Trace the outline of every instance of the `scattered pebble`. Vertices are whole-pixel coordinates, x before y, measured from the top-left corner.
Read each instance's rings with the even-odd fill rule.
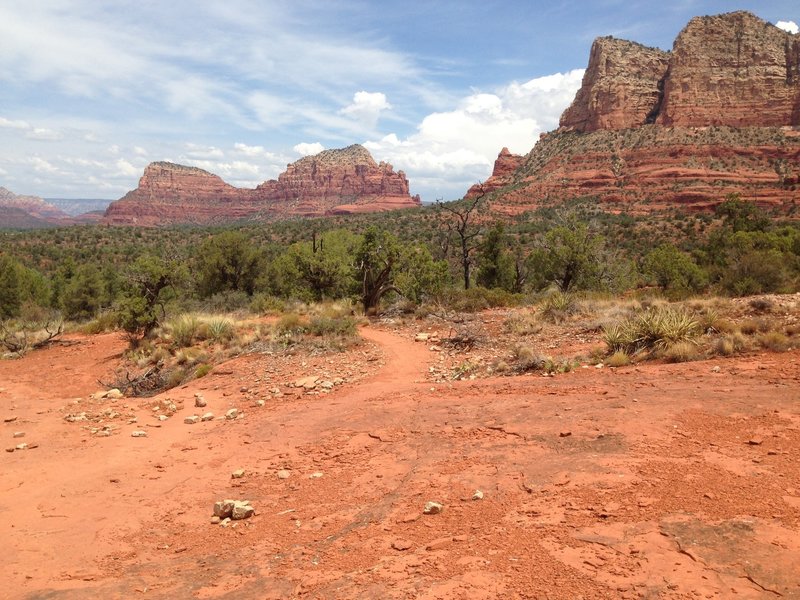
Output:
[[[189,425],[198,423],[201,420],[199,416],[195,415],[191,415],[184,418],[184,423]]]
[[[15,422],[17,420],[17,416],[10,416],[12,417],[8,417],[4,418],[4,422],[7,423]]]
[[[201,408],[207,406],[207,402],[202,395],[198,393],[199,394],[195,394],[195,407]]]
[[[207,412],[200,417],[200,421],[205,422],[212,421],[214,418],[214,414],[210,412]]]
[[[309,475],[309,479],[315,479],[324,477],[322,472],[314,472]]]
[[[291,476],[291,472],[290,470],[282,469],[277,472],[277,476],[278,478],[283,480],[287,479]]]
[[[225,414],[225,418],[228,420],[235,420],[239,415],[238,409],[234,408],[230,408]]]
[[[471,500],[475,501],[484,499],[484,493],[480,490],[476,490],[472,496]]]
[[[14,432],[13,434],[13,438],[21,438],[25,437],[25,432]]]
[[[245,474],[245,470],[241,468],[236,470],[231,473],[231,477],[234,479],[239,479],[243,478]]]
[[[570,437],[572,434],[572,432],[570,431],[562,431],[559,433],[559,437],[563,438],[567,437]]]
[[[218,518],[221,525],[225,525],[226,521],[247,519],[254,515],[254,509],[248,500],[233,500],[228,499],[214,503],[213,516]]]
[[[138,438],[147,437],[147,432],[142,430],[136,430],[131,432],[131,437]]]
[[[752,438],[748,440],[747,444],[757,446],[761,445],[763,443],[763,439],[759,438],[755,437],[757,438]]]

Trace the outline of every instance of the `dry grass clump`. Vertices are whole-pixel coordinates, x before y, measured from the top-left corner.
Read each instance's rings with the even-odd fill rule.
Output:
[[[788,337],[781,333],[776,331],[772,331],[758,336],[757,341],[761,347],[774,352],[785,352],[791,348],[791,343]]]
[[[605,364],[610,367],[620,367],[630,365],[632,361],[630,356],[625,352],[621,350],[618,350],[605,360]]]
[[[774,307],[774,302],[767,298],[755,298],[750,300],[748,304],[756,313],[768,313],[772,311]]]
[[[712,352],[720,356],[731,356],[737,353],[742,352],[748,349],[748,340],[741,332],[735,332],[723,336],[715,340],[712,345]]]
[[[696,360],[700,360],[703,356],[699,350],[697,344],[690,341],[681,341],[671,345],[664,350],[662,356],[669,362],[687,362]]]
[[[766,319],[760,318],[758,319],[746,319],[739,324],[739,328],[741,332],[747,335],[753,335],[757,333],[766,333],[773,330],[773,326],[772,322]]]
[[[528,312],[518,314],[513,314],[505,321],[504,326],[505,331],[511,334],[519,336],[528,336],[537,334],[541,332],[543,328],[543,324],[539,320],[535,314]]]
[[[532,347],[517,345],[512,348],[512,357],[514,364],[514,371],[519,372],[537,371],[543,369],[547,361],[547,359],[536,352]]]

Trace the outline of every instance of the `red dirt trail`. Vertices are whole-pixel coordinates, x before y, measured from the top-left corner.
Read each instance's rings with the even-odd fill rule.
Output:
[[[420,598],[424,599],[557,598],[800,598],[800,364],[798,351],[670,365],[645,364],[617,369],[586,368],[549,378],[531,375],[434,385],[424,379],[435,357],[422,345],[388,331],[366,327],[361,335],[382,349],[385,366],[356,384],[343,384],[327,395],[264,395],[265,405],[257,408],[242,391],[262,374],[272,358],[259,354],[230,361],[222,371],[152,399],[86,400],[118,365],[125,343],[117,334],[75,338],[14,361],[0,361],[0,432],[6,448],[24,442],[38,447],[0,453],[0,532],[2,597],[33,599],[134,598]],[[213,503],[224,498],[250,499],[257,515],[230,528],[210,524]],[[65,413],[113,408],[119,427],[108,438],[91,434],[90,422],[65,422]],[[156,421],[150,403],[161,398],[183,400],[183,408],[167,421]],[[243,418],[185,425],[183,417],[208,410],[219,416],[236,406]],[[444,505],[441,514],[423,515],[428,500]],[[194,392],[203,393],[209,407],[194,409]],[[239,480],[230,476],[239,467],[247,473]],[[133,430],[146,430],[147,437],[131,438]],[[298,366],[296,377],[311,375]]]

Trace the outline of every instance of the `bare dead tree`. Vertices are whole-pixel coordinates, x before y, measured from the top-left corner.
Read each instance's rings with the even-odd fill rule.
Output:
[[[487,193],[483,184],[479,183],[477,187],[477,194],[473,197],[460,202],[444,203],[438,198],[435,205],[440,216],[440,222],[447,233],[447,244],[445,248],[449,251],[449,239],[452,234],[456,234],[458,238],[458,259],[463,271],[464,289],[469,289],[471,281],[471,268],[473,264],[473,254],[479,244],[479,239],[482,233],[482,227],[474,222],[474,218],[481,207]]]

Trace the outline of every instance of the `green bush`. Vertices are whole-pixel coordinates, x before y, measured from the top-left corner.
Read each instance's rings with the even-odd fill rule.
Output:
[[[668,307],[647,309],[632,317],[604,327],[604,340],[610,352],[621,351],[631,355],[644,351],[663,351],[676,344],[684,342],[693,342],[700,333],[699,325],[694,317],[679,309]]]

